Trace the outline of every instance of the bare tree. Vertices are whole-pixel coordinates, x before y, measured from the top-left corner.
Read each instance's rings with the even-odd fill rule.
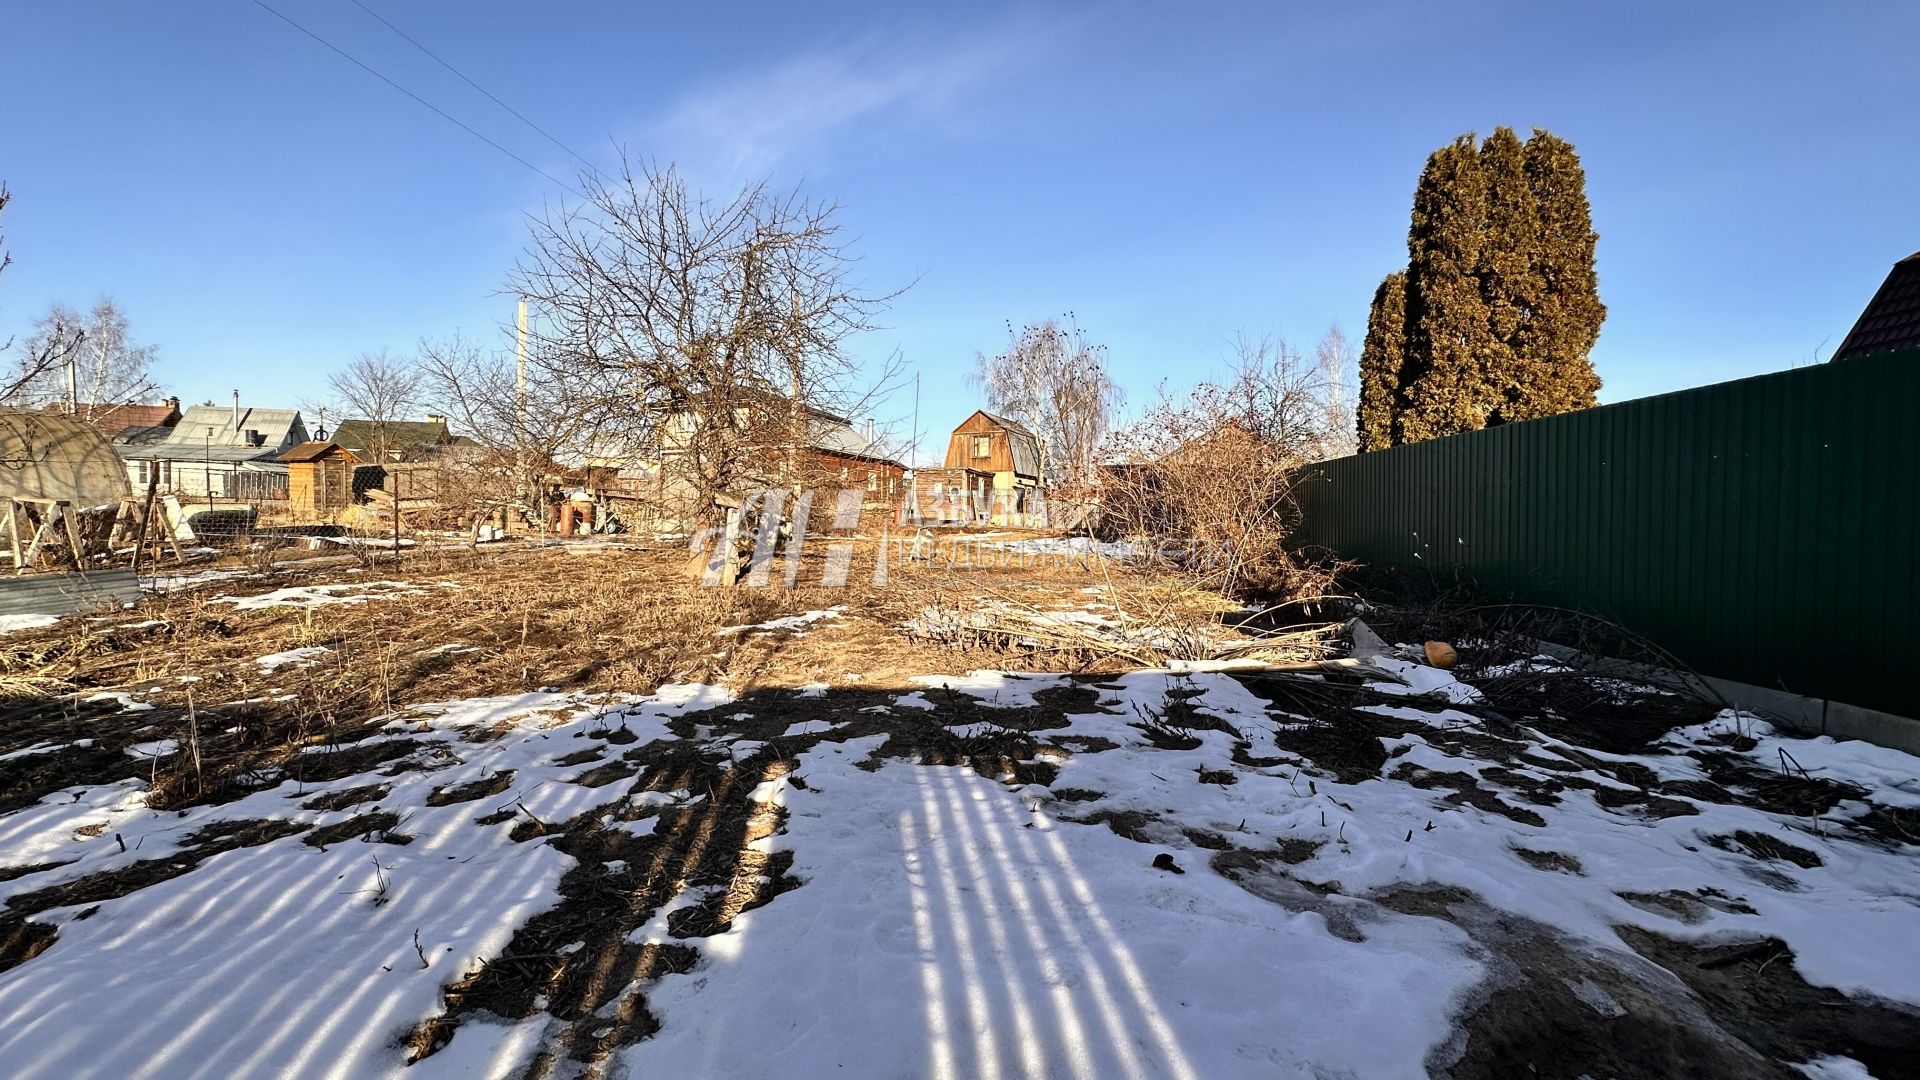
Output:
[[[81,312],[55,302],[36,322],[16,357],[9,402],[31,407],[69,403],[78,419],[89,422],[105,420],[123,406],[137,402],[157,389],[151,370],[158,347],[133,341],[127,317],[110,297],[102,297],[89,311]]]
[[[716,501],[769,480],[788,479],[825,413],[848,415],[862,395],[854,383],[861,371],[845,349],[849,338],[868,329],[891,296],[870,294],[857,285],[834,206],[752,184],[722,203],[691,194],[677,172],[624,161],[616,178],[588,172],[579,178],[586,203],[535,217],[528,249],[509,279],[509,289],[526,299],[535,316],[528,358],[535,382],[554,387],[596,440],[597,457],[650,457],[667,478],[675,500],[704,520],[716,520]],[[897,358],[873,380],[868,396],[898,372]]]
[[[1209,585],[1230,593],[1275,593],[1292,596],[1317,590],[1325,580],[1290,551],[1287,540],[1298,516],[1289,494],[1294,470],[1328,455],[1329,449],[1348,437],[1348,414],[1335,407],[1338,390],[1326,376],[1321,357],[1307,358],[1277,339],[1241,337],[1230,372],[1224,380],[1203,382],[1182,398],[1166,396],[1111,441],[1102,479],[1104,528],[1141,541],[1146,550],[1167,555]],[[1338,353],[1337,339],[1320,352]]]
[[[1125,395],[1106,370],[1105,347],[1092,344],[1069,315],[1066,325],[1052,319],[1013,331],[1008,348],[997,356],[977,355],[973,381],[983,389],[989,408],[1023,424],[1040,438],[1047,458],[1044,481],[1057,487],[1084,489],[1093,483],[1098,453]]]
[[[1322,420],[1322,436],[1319,447],[1308,449],[1317,461],[1355,454],[1358,450],[1358,440],[1351,421],[1356,409],[1358,353],[1339,325],[1330,327],[1315,349],[1314,362],[1322,389],[1320,396],[1322,410],[1327,414]]]
[[[513,506],[537,522],[545,519],[544,490],[563,458],[580,457],[582,449],[598,445],[595,414],[576,408],[576,388],[546,378],[528,379],[524,390],[519,387],[515,356],[502,349],[491,349],[457,335],[443,341],[422,341],[414,363],[421,403],[442,414],[477,446],[477,453],[451,455],[445,466],[452,476],[441,481],[441,503],[475,509]]]
[[[369,422],[368,449],[379,461],[387,460],[396,443],[390,425],[407,419],[421,406],[424,377],[421,367],[408,360],[392,356],[384,349],[377,353],[363,353],[344,368],[331,374],[327,382],[343,418],[363,419]]]

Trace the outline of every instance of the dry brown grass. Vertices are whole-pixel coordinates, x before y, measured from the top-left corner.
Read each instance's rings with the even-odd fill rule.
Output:
[[[7,638],[0,655],[0,753],[51,742],[66,749],[0,763],[0,783],[28,801],[63,785],[137,775],[152,782],[157,807],[220,799],[268,780],[291,760],[305,768],[340,755],[292,755],[301,747],[350,744],[411,706],[434,701],[552,689],[612,695],[649,693],[666,682],[722,683],[741,693],[770,687],[903,685],[909,676],[992,667],[1059,669],[1060,656],[1013,641],[974,641],[964,649],[911,638],[899,628],[934,600],[963,603],[989,596],[1037,608],[1156,596],[1157,579],[1096,559],[1006,559],[991,567],[963,558],[911,563],[892,550],[884,587],[873,583],[878,544],[860,541],[846,588],[821,587],[826,545],[809,550],[791,589],[777,571],[769,587],[699,588],[684,576],[685,549],[673,544],[525,546],[480,551],[454,546],[357,557],[319,557],[277,569],[258,555],[229,557],[226,568],[255,573],[191,591],[148,597],[136,611],[77,618]],[[220,597],[260,595],[281,587],[392,581],[417,592],[369,591],[365,602],[242,610]],[[797,629],[726,631],[784,615],[837,607],[842,613]],[[120,752],[130,743],[175,740],[182,752],[143,762]],[[326,649],[309,660],[267,671],[257,658],[303,647]],[[1074,668],[1118,670],[1138,664],[1125,656],[1081,657]],[[125,712],[121,700],[89,698],[124,693],[153,709]]]

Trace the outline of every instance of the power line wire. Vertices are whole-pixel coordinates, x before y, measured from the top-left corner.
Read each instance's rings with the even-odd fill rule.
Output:
[[[508,157],[582,199],[587,197],[571,185],[545,171],[393,80],[261,0],[251,0],[255,5],[268,12],[325,47]]]
[[[402,30],[360,0],[351,0],[356,6],[477,91],[596,174],[603,175],[593,163],[564,143],[413,37]]]

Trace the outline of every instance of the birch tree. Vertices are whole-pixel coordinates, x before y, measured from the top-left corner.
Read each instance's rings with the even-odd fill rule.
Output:
[[[1099,451],[1124,400],[1123,391],[1107,370],[1105,347],[1092,343],[1070,317],[1066,323],[1051,319],[1010,332],[1009,346],[997,355],[977,354],[973,381],[981,388],[990,410],[1021,423],[1038,436],[1047,459],[1044,465],[1046,483],[1067,488],[1090,487],[1094,482]]]
[[[157,389],[151,370],[158,347],[133,340],[128,319],[111,297],[104,297],[84,313],[58,302],[49,306],[23,341],[15,363],[11,403],[37,408],[67,402],[70,396],[77,402],[76,416],[84,422],[103,421],[122,406],[140,401]]]

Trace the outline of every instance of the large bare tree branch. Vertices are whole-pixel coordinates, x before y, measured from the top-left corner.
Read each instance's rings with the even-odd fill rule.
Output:
[[[581,175],[586,203],[534,217],[529,244],[509,280],[509,289],[527,301],[535,316],[528,350],[532,373],[592,435],[591,456],[651,459],[703,514],[718,498],[769,482],[787,482],[826,414],[844,415],[863,401],[859,367],[847,351],[850,339],[867,329],[892,296],[868,293],[858,285],[834,206],[753,183],[722,203],[692,194],[677,172],[624,161],[616,176]],[[898,370],[897,357],[867,391]]]

